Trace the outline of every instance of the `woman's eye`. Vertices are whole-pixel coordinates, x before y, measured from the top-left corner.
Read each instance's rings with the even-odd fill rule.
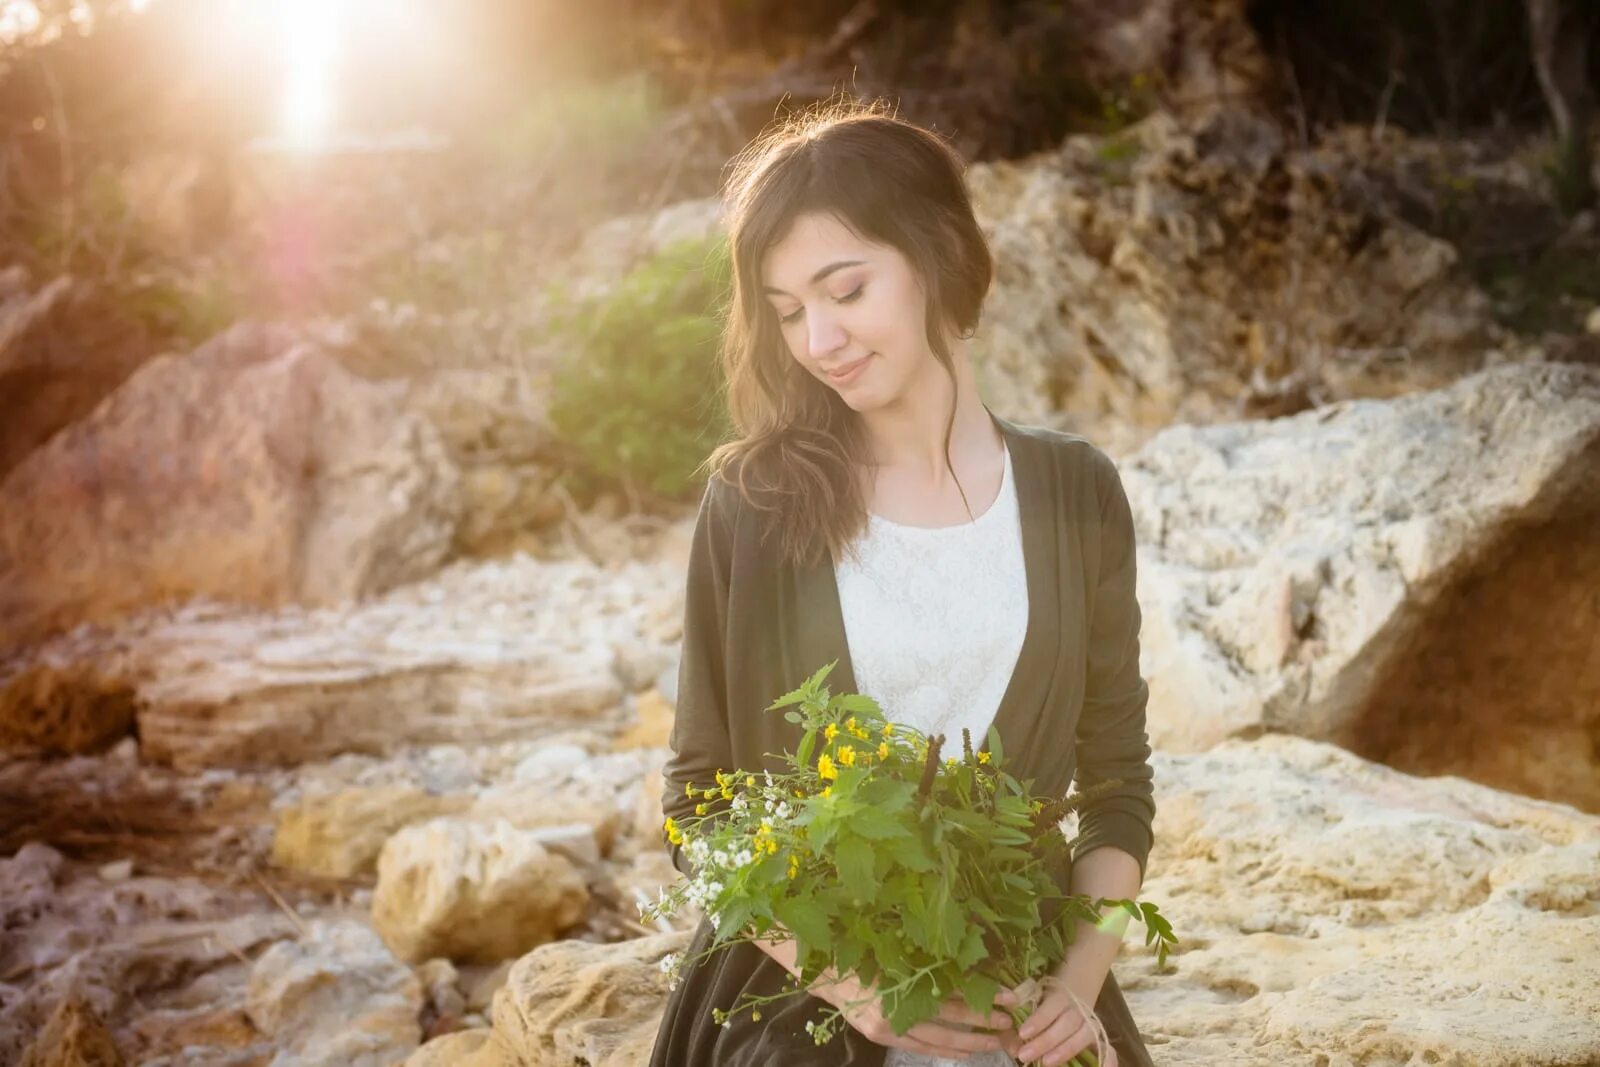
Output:
[[[842,296],[835,298],[836,303],[843,304],[852,303],[860,297],[864,290],[864,282],[851,292]],[[780,316],[778,320],[780,325],[787,326],[799,320],[804,310],[803,306],[788,315]]]

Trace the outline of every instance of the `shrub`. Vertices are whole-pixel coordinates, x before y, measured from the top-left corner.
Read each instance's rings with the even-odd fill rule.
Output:
[[[558,287],[552,294],[554,336],[566,349],[552,383],[550,415],[555,428],[593,474],[668,497],[683,497],[694,483],[697,468],[728,430],[717,347],[730,280],[726,240],[719,237],[714,243],[685,242],[670,246],[635,268],[604,296],[577,300]]]

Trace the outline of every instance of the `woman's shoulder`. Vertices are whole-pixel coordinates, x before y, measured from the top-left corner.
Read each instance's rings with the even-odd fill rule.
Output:
[[[1002,423],[1018,442],[1035,453],[1040,460],[1052,467],[1069,482],[1089,478],[1101,495],[1114,486],[1120,486],[1120,477],[1116,463],[1106,451],[1084,436],[1057,428],[1017,423],[1001,419]]]

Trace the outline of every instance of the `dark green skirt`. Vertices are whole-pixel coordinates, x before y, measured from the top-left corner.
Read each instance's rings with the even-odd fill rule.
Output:
[[[788,975],[776,961],[750,943],[738,943],[721,949],[695,967],[686,966],[676,989],[670,994],[651,1057],[651,1067],[883,1067],[888,1050],[847,1026],[826,1045],[816,1046],[804,1025],[819,1018],[829,1005],[812,995],[796,992],[762,1007],[762,1020],[752,1023],[746,1010],[726,1028],[712,1021],[713,1008],[731,1009],[742,993],[768,996],[783,991]],[[1108,975],[1094,1008],[1117,1053],[1119,1067],[1154,1067],[1115,978]],[[694,957],[710,945],[713,931],[708,920],[701,920],[685,956]]]

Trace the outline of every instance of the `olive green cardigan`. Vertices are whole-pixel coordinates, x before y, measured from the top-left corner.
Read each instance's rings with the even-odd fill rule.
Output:
[[[990,413],[1011,453],[1022,530],[1029,608],[1025,640],[994,719],[1009,769],[1046,795],[1066,795],[1075,778],[1080,790],[1114,778],[1123,784],[1081,809],[1075,857],[1102,846],[1115,846],[1137,859],[1142,878],[1153,839],[1153,780],[1145,717],[1148,690],[1139,669],[1140,612],[1135,596],[1135,541],[1129,505],[1114,463],[1081,436],[1013,423]],[[830,563],[801,567],[780,559],[775,537],[762,546],[757,515],[729,483],[713,478],[702,499],[690,552],[676,715],[664,777],[664,814],[681,821],[694,811],[685,785],[708,786],[718,771],[780,769],[777,754],[798,748],[799,728],[765,707],[832,660],[839,662],[827,681],[833,692],[856,692],[834,570]],[[775,961],[746,943],[733,947],[672,997],[652,1064],[766,1064],[775,1053],[774,1033],[803,1026],[767,1011],[771,1033],[754,1037],[710,1028],[710,1007],[729,1008],[738,988],[775,989],[786,975]],[[882,1054],[850,1030],[849,1055],[816,1062],[877,1064]],[[1106,981],[1111,996],[1131,1053],[1139,1040],[1113,981]],[[663,838],[679,871],[691,873],[685,854]],[[1146,1062],[1138,1051],[1123,1062]]]

